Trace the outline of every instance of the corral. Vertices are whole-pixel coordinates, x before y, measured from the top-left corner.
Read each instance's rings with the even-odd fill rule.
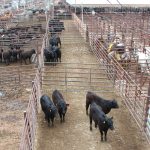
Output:
[[[149,150],[150,133],[149,126],[149,98],[150,92],[148,72],[149,66],[144,71],[138,70],[138,61],[125,62],[118,61],[115,57],[109,58],[107,51],[109,45],[113,40],[108,41],[108,33],[113,33],[122,40],[127,48],[144,48],[149,45],[149,34],[145,36],[145,40],[140,40],[144,33],[135,32],[134,36],[126,36],[129,31],[125,31],[126,35],[123,37],[125,26],[117,28],[114,25],[119,17],[115,15],[107,14],[93,16],[84,14],[84,23],[81,16],[76,16],[76,14],[68,12],[68,17],[61,15],[61,20],[64,24],[65,30],[59,33],[62,44],[61,48],[62,56],[62,62],[44,62],[44,49],[48,47],[48,40],[50,36],[48,23],[50,18],[48,13],[45,21],[42,21],[42,27],[46,32],[36,33],[40,34],[40,38],[33,42],[29,41],[25,50],[36,48],[35,64],[28,65],[24,66],[20,64],[16,66],[16,62],[10,64],[12,66],[1,67],[0,82],[0,92],[1,114],[0,118],[1,122],[1,145],[2,149],[18,149],[22,150],[29,149],[77,149],[103,149],[124,150],[128,149]],[[89,119],[86,115],[85,108],[85,96],[87,91],[92,91],[103,97],[110,99],[115,98],[119,104],[119,109],[113,110],[108,116],[114,116],[114,122],[115,130],[108,133],[108,142],[100,142],[100,137],[99,132],[95,130],[92,133],[89,129]],[[52,92],[56,89],[60,90],[66,100],[70,105],[66,117],[66,122],[61,124],[57,117],[54,123],[54,127],[48,127],[44,120],[44,116],[39,103],[39,100],[42,94],[47,94],[51,97]],[[148,29],[149,24],[147,15],[144,22],[147,24],[143,26],[142,31]],[[111,16],[110,22],[104,19]],[[126,14],[128,19],[133,14]],[[68,10],[68,4],[63,7]],[[7,47],[7,45],[2,44],[1,47]],[[106,27],[110,25],[111,31]],[[133,46],[131,40],[135,41]],[[24,112],[24,123],[23,120],[23,110]],[[148,62],[145,62],[146,66],[148,66]],[[99,40],[100,37],[103,41]],[[138,15],[136,19],[138,20]]]

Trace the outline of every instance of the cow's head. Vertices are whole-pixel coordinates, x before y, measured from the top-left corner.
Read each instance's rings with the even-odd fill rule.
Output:
[[[57,105],[59,111],[63,114],[65,114],[67,111],[67,106],[68,108],[69,104],[67,104],[63,101],[61,102]]]
[[[56,106],[54,106],[50,108],[49,111],[51,115],[52,116],[56,116],[57,112],[57,110]]]
[[[119,106],[116,100],[114,98],[111,103],[113,109],[114,108],[119,108]]]
[[[106,122],[105,120],[104,123],[107,124],[108,128],[112,130],[114,130],[113,121],[113,117],[109,118],[106,118]]]
[[[33,54],[37,53],[36,52],[35,49],[32,49],[31,52]]]

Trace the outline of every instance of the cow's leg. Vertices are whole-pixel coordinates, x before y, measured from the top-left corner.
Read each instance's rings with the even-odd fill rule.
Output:
[[[59,43],[60,45],[60,49],[61,47],[61,41]]]
[[[90,117],[90,129],[92,132],[92,116],[90,114],[89,119]]]
[[[103,141],[103,132],[104,131],[100,130],[101,136],[101,141]]]
[[[27,66],[26,60],[25,58],[24,61]]]
[[[17,62],[17,54],[15,57],[15,62]]]
[[[63,114],[59,113],[60,119],[61,124],[62,122],[62,115]]]
[[[7,58],[5,62],[6,62],[6,65],[9,65],[9,60]]]
[[[89,105],[86,101],[86,113],[88,116],[88,109]]]
[[[31,58],[29,56],[29,62],[31,65]]]
[[[107,141],[107,131],[104,132],[105,136],[105,141]]]
[[[98,124],[96,120],[95,122],[95,127],[96,129]]]
[[[48,121],[48,125],[50,128],[50,120],[48,116],[47,121]]]
[[[6,65],[9,65],[9,62],[6,58]]]
[[[65,122],[65,114],[63,114],[63,122]]]
[[[52,126],[54,126],[54,117],[51,118]]]
[[[22,66],[22,58],[20,58],[20,62]]]
[[[60,52],[60,56],[59,59],[61,63],[61,50]]]
[[[46,114],[45,116],[45,120],[47,120]]]

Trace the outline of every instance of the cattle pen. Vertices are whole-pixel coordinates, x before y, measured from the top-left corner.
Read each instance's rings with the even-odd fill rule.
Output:
[[[150,18],[146,15],[138,14],[136,19],[139,20],[134,24],[139,23],[140,30],[133,28],[133,24],[119,26],[122,16],[108,13],[97,16],[97,14],[90,14],[84,13],[84,22],[81,15],[76,15],[67,3],[62,8],[68,11],[69,15],[62,15],[60,19],[64,24],[65,30],[59,33],[62,44],[61,48],[62,56],[62,62],[52,63],[44,61],[44,50],[49,44],[49,40],[50,36],[48,23],[51,18],[55,16],[53,11],[43,15],[42,30],[38,27],[38,31],[31,27],[33,39],[23,44],[24,50],[31,48],[36,47],[36,57],[35,64],[29,65],[20,65],[12,64],[12,66],[0,67],[1,71],[0,78],[0,102],[2,110],[0,118],[1,124],[5,127],[1,128],[1,132],[2,142],[9,143],[9,146],[1,144],[2,149],[13,149],[27,150],[31,150],[35,149],[39,150],[56,149],[70,149],[95,150],[100,149],[125,150],[127,149],[148,150],[150,142],[150,102],[149,98],[150,94],[149,67],[149,63],[144,60],[145,67],[144,71],[138,70],[138,59],[136,58],[129,62],[124,62],[118,61],[115,57],[109,58],[108,56],[107,49],[114,39],[108,38],[108,33],[115,34],[115,37],[119,37],[124,42],[126,47],[130,49],[132,48],[142,50],[150,45],[148,28],[149,30]],[[116,99],[119,104],[119,109],[112,110],[108,116],[113,116],[115,129],[113,132],[108,132],[108,142],[100,142],[100,133],[96,130],[90,131],[89,126],[89,118],[86,114],[85,107],[86,94],[89,90],[107,99]],[[41,110],[40,101],[41,94],[48,94],[51,98],[52,92],[56,89],[60,90],[66,101],[70,104],[66,116],[66,122],[61,124],[58,118],[54,121],[54,127],[48,127],[44,119],[44,115]],[[0,47],[7,51],[7,40],[1,40]],[[134,17],[134,14],[127,14],[123,21],[126,23],[130,16]],[[12,127],[18,132],[16,133],[11,129],[7,134],[7,130]],[[10,141],[15,134],[15,140]],[[133,31],[130,35],[128,29]],[[10,133],[10,138],[5,139]],[[23,33],[26,37],[28,32]],[[149,55],[148,49],[145,53]],[[59,18],[58,14],[55,17]],[[19,124],[19,129],[16,125]],[[4,25],[8,24],[7,21]],[[21,134],[19,133],[21,129]]]

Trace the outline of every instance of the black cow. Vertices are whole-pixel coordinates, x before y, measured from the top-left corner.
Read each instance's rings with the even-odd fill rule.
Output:
[[[58,44],[59,44],[61,48],[61,41],[59,36],[55,34],[56,35],[54,35],[50,38],[49,43],[51,46],[58,46]]]
[[[11,53],[11,61],[16,61],[17,62],[17,60],[18,60],[21,52],[21,50],[19,50],[21,48],[19,47],[19,49],[15,49],[12,46],[10,52]],[[18,48],[18,47],[17,47]]]
[[[54,50],[53,52],[51,48],[48,50],[49,49],[44,49],[44,55],[47,62],[56,62],[57,60],[57,54]],[[55,65],[54,63],[53,65]]]
[[[57,47],[59,46],[53,46],[52,49],[52,51],[56,53],[56,59],[57,63],[58,61],[61,62],[61,52],[60,48]]]
[[[87,92],[86,97],[86,113],[88,116],[88,108],[90,104],[94,101],[97,105],[101,106],[102,109],[105,114],[108,114],[111,110],[113,108],[119,108],[118,104],[116,100],[107,100],[100,97],[94,93],[90,92]]]
[[[61,93],[57,90],[55,90],[52,95],[52,98],[55,105],[57,107],[60,118],[61,123],[63,121],[65,121],[65,115],[67,111],[67,106],[69,106],[69,104],[66,104],[66,103]]]
[[[0,53],[0,62],[2,62],[2,60],[3,58],[2,59],[3,55],[2,57],[3,53],[2,55],[3,50],[1,50]]]
[[[90,112],[89,116],[90,122],[90,130],[92,130],[92,119],[95,123],[95,128],[97,128],[97,124],[98,125],[100,133],[101,133],[101,141],[103,141],[103,132],[105,136],[105,141],[107,141],[107,133],[108,129],[114,130],[112,129],[114,129],[113,122],[113,117],[109,118],[108,118],[104,112],[103,112],[101,107],[99,106],[94,102],[92,102],[90,106]]]
[[[22,51],[20,54],[21,62],[21,64],[23,59],[25,63],[26,65],[26,60],[29,59],[30,64],[31,62],[31,56],[36,53],[35,50],[36,49],[34,49],[27,51]]]
[[[54,35],[50,38],[49,43],[51,46],[55,46],[53,45],[58,46],[58,44],[57,40]]]
[[[60,45],[61,48],[61,40],[59,36],[57,35],[55,35],[55,36],[57,43],[58,44]],[[57,45],[57,46],[58,46],[58,45]]]
[[[6,64],[7,65],[11,64],[10,63],[11,55],[11,51],[8,51],[4,52],[2,48],[1,53],[1,59],[5,59],[4,60],[4,61]],[[2,58],[2,57],[3,57],[4,58]]]
[[[55,105],[53,103],[49,96],[45,95],[43,95],[40,99],[41,107],[45,115],[45,118],[48,122],[49,127],[50,125],[50,119],[52,123],[52,127],[54,125],[53,122],[54,124],[54,119],[56,115],[57,111],[57,109]]]

